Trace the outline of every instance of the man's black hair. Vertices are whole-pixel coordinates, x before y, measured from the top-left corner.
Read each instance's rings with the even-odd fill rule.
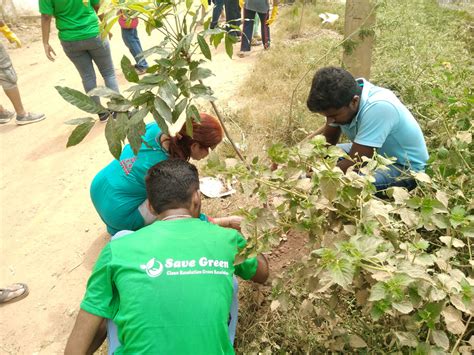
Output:
[[[195,166],[188,162],[180,159],[169,159],[156,164],[149,169],[145,179],[147,195],[151,205],[156,213],[159,214],[168,209],[184,208],[188,208],[191,202],[192,194],[199,189],[199,179],[198,172]]]
[[[338,109],[345,106],[348,106],[355,95],[361,96],[362,89],[351,74],[347,71],[341,68],[333,67],[325,67],[317,71],[313,79],[311,89],[307,101],[307,106],[310,111],[315,112],[321,112],[330,109]]]

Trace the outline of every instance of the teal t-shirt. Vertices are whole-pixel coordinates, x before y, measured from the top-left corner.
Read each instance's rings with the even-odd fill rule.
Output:
[[[133,150],[129,144],[124,147],[119,160],[114,160],[97,174],[92,182],[90,191],[92,201],[95,207],[102,219],[107,225],[109,233],[114,234],[121,230],[136,230],[143,227],[144,223],[143,219],[137,209],[147,198],[145,182],[145,177],[150,167],[161,161],[168,159],[168,156],[159,143],[159,137],[161,133],[156,123],[151,123],[146,126],[146,130],[145,134],[142,138],[143,142],[137,155],[134,155]]]
[[[99,24],[97,15],[93,7],[99,5],[100,0],[90,0],[85,5],[83,0],[39,0],[39,9],[41,14],[50,15],[54,16],[56,20],[56,26],[58,30],[60,39],[64,41],[78,41],[93,38],[99,35]]]
[[[416,171],[423,171],[429,157],[423,134],[419,125],[411,113],[400,101],[392,91],[374,85],[364,79],[358,79],[363,85],[359,110],[354,119],[349,124],[338,125],[343,133],[352,141],[362,145],[376,148],[378,154],[388,157],[396,157],[397,163]]]
[[[118,336],[121,346],[116,350],[115,354],[134,353],[157,354],[234,354],[228,335],[228,321],[233,289],[233,273],[247,280],[255,275],[258,264],[256,258],[248,259],[238,265],[234,265],[236,255],[246,244],[245,240],[236,230],[224,228],[193,218],[166,221],[158,221],[133,233],[112,240],[103,250],[98,259],[88,282],[85,296],[81,304],[82,309],[94,315],[113,320],[118,329]]]

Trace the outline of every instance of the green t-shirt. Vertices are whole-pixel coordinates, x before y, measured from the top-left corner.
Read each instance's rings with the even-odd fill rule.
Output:
[[[228,338],[228,321],[233,289],[233,273],[247,280],[255,275],[258,263],[256,258],[249,259],[238,265],[234,265],[236,255],[246,244],[245,240],[236,230],[224,228],[195,218],[182,219],[156,222],[135,232],[111,241],[103,250],[97,261],[88,283],[86,293],[80,308],[90,313],[104,318],[113,319],[118,328],[118,337],[121,345],[114,354],[133,353],[162,354],[233,354],[234,350]]]
[[[86,6],[82,0],[39,0],[39,9],[41,14],[50,15],[54,16],[56,19],[56,26],[59,32],[59,38],[64,41],[78,41],[93,38],[99,35],[99,27],[98,18],[93,7],[99,4],[100,0],[90,0]]]

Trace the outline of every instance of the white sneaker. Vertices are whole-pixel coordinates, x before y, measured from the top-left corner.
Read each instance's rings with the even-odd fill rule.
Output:
[[[2,111],[4,112],[0,112],[0,124],[8,123],[8,122],[14,118],[15,118],[16,114],[17,113],[6,110]]]
[[[40,113],[34,113],[28,112],[27,114],[22,116],[18,115],[17,115],[16,119],[16,123],[19,125],[24,125],[40,121],[45,119],[46,117],[44,114]]]

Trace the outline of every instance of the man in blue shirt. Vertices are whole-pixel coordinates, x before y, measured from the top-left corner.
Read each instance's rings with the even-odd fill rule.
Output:
[[[350,159],[341,159],[338,164],[342,171],[346,172],[349,167],[360,161],[363,156],[371,158],[375,151],[380,155],[391,158],[396,158],[396,162],[385,170],[379,170],[375,172],[375,186],[378,191],[384,190],[391,186],[401,186],[411,190],[416,186],[414,179],[410,176],[409,171],[423,171],[428,158],[427,149],[421,128],[410,112],[390,90],[375,86],[363,78],[357,80],[348,72],[342,68],[326,67],[317,71],[314,77],[307,103],[309,110],[326,116],[326,124],[322,132],[329,144],[337,145],[342,131],[352,143],[338,145],[349,154]]]

